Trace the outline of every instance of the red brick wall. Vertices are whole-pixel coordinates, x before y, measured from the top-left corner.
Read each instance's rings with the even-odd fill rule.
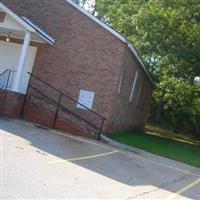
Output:
[[[46,99],[42,98],[40,95],[31,93],[31,95],[28,95],[24,109],[23,115],[23,119],[37,123],[45,126],[50,127],[57,129],[62,130],[75,135],[80,135],[92,138],[97,138],[97,136],[93,134],[90,130],[84,129],[83,126],[77,126],[77,123],[73,123],[72,116],[69,117],[70,121],[68,120],[68,116],[61,111],[63,110],[60,109],[56,118],[56,121],[55,119],[56,107],[56,105]],[[54,125],[54,119],[55,123]]]
[[[19,118],[20,116],[22,106],[24,98],[24,95],[15,92],[9,91],[7,91],[0,89],[0,115],[2,115],[8,117],[15,118]]]
[[[114,36],[84,15],[62,0],[58,1],[49,1],[45,0],[41,1],[29,0],[30,1],[14,0],[6,0],[7,5],[17,13],[29,17],[55,38],[56,40],[55,46],[45,45],[42,47],[38,48],[36,59],[34,66],[33,73],[67,93],[78,100],[79,90],[82,89],[96,92],[93,109],[107,118],[109,118],[111,106],[113,99],[114,81],[122,62],[123,49],[125,45]],[[79,112],[86,116],[87,111],[79,109]]]
[[[143,130],[146,122],[149,111],[152,93],[153,91],[153,87],[144,71],[134,57],[128,48],[129,47],[125,47],[123,57],[123,64],[116,81],[115,95],[112,108],[109,126],[110,131],[118,131],[127,130],[135,128],[138,129]],[[136,72],[138,70],[138,76],[135,88],[133,95],[132,102],[130,102],[130,98],[133,82]],[[123,78],[120,93],[117,93],[122,72],[123,70]]]
[[[140,127],[144,125],[146,114],[141,114],[128,103],[128,98],[132,85],[132,77],[135,70],[138,66],[133,55],[130,52],[124,43],[70,5],[64,0],[44,0],[40,1],[34,0],[2,0],[6,5],[20,16],[25,16],[30,18],[37,24],[55,38],[56,42],[54,46],[48,45],[44,45],[38,48],[36,59],[33,70],[34,73],[46,81],[60,89],[76,99],[78,99],[80,89],[94,91],[95,95],[93,109],[108,119],[107,123],[108,127],[105,126],[105,130],[118,127],[124,127],[128,128],[139,124]],[[125,67],[127,72],[126,88],[121,96],[116,95],[121,72]],[[82,116],[96,122],[94,118],[87,111],[76,108],[76,104],[72,105],[70,104],[70,108],[77,112]],[[57,98],[56,94],[44,89],[51,97]],[[151,85],[147,77],[145,80],[147,85]],[[34,115],[30,108],[29,116]],[[140,73],[144,74],[143,69]],[[69,106],[66,102],[65,106]],[[44,119],[47,121],[51,119]],[[146,111],[141,112],[146,113]]]
[[[21,118],[22,104],[23,106],[24,99],[24,95],[19,93],[4,90],[0,89],[0,116],[4,116],[12,118]],[[30,97],[29,97],[26,102],[23,114],[23,118],[30,121],[44,125],[50,127],[52,127],[54,119],[55,113],[53,109],[51,111],[47,110],[42,110],[37,106],[30,104]],[[92,138],[96,138],[97,136],[85,129],[85,130],[80,127],[78,127],[74,124],[73,123],[68,121],[64,118],[63,117],[61,112],[59,112],[58,118],[57,118],[55,126],[53,128],[65,131],[75,135],[80,135]],[[44,104],[47,104],[46,100]],[[29,114],[32,113],[31,115]]]

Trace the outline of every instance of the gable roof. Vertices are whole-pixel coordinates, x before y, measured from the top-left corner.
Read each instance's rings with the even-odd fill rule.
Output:
[[[142,60],[138,54],[136,50],[133,46],[131,42],[127,40],[124,36],[119,33],[106,24],[100,20],[83,8],[74,2],[75,1],[69,0],[64,0],[68,3],[81,12],[92,20],[98,24],[106,30],[122,41],[122,42],[126,44],[138,61],[142,67],[150,81],[155,88],[155,84],[149,72],[142,61]]]
[[[27,30],[33,33],[34,33],[44,40],[51,44],[52,46],[55,42],[55,40],[48,34],[44,31],[38,26],[35,24],[29,19],[25,17],[20,17],[17,15],[2,3],[0,1],[0,9],[1,9],[11,17],[18,23],[21,25]]]

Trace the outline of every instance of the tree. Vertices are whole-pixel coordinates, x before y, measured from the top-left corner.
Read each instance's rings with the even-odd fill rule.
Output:
[[[132,42],[138,51],[147,67],[151,71],[158,86],[158,88],[154,94],[153,103],[154,112],[152,113],[159,121],[162,116],[178,129],[183,129],[188,132],[192,131],[196,128],[196,132],[198,132],[200,123],[199,84],[195,81],[195,77],[200,76],[200,1],[196,0],[98,0],[96,7],[97,12],[100,18],[125,36]],[[186,124],[188,128],[183,128]]]
[[[82,7],[84,8],[92,14],[95,15],[96,9],[96,0],[73,0],[74,2],[78,4]]]
[[[176,75],[190,77],[191,79],[200,74],[200,33],[200,2],[196,0],[153,0],[98,0],[96,7],[98,14],[103,20],[128,38],[134,45],[139,52],[148,68],[156,76],[161,67],[168,65],[173,69]]]
[[[178,78],[171,76],[171,77],[163,73],[162,75],[162,79],[159,84],[157,90],[154,94],[152,109],[152,115],[154,115],[158,118],[162,116],[166,121],[173,125],[174,129],[181,132],[188,133],[194,133],[200,137],[199,125],[200,115],[200,82],[196,81],[192,84],[187,83],[184,79]],[[162,107],[161,108],[161,112],[158,113],[158,106]],[[160,121],[159,119],[156,120]]]

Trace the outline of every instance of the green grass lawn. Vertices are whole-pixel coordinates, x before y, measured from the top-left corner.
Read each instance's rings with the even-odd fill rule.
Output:
[[[167,127],[163,127],[159,124],[153,124],[148,123],[145,128],[146,133],[153,135],[154,135],[165,138],[172,139],[174,140],[183,142],[191,144],[200,145],[200,140],[198,140],[191,135],[187,134],[188,135],[181,133],[174,133],[172,129],[172,128]]]
[[[120,133],[112,133],[107,136],[112,139],[121,143],[127,144],[127,145],[139,148],[152,153],[166,157],[172,159],[184,162],[197,167],[200,167],[200,146],[198,145],[193,145],[176,141],[165,138],[162,138],[154,135],[150,135],[143,132],[138,132],[134,131],[136,132]]]

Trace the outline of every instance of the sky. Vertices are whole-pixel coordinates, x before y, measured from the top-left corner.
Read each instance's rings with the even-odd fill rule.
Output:
[[[88,0],[87,3],[86,3],[84,8],[89,11],[92,11],[92,5],[94,5],[95,1],[96,0]]]

